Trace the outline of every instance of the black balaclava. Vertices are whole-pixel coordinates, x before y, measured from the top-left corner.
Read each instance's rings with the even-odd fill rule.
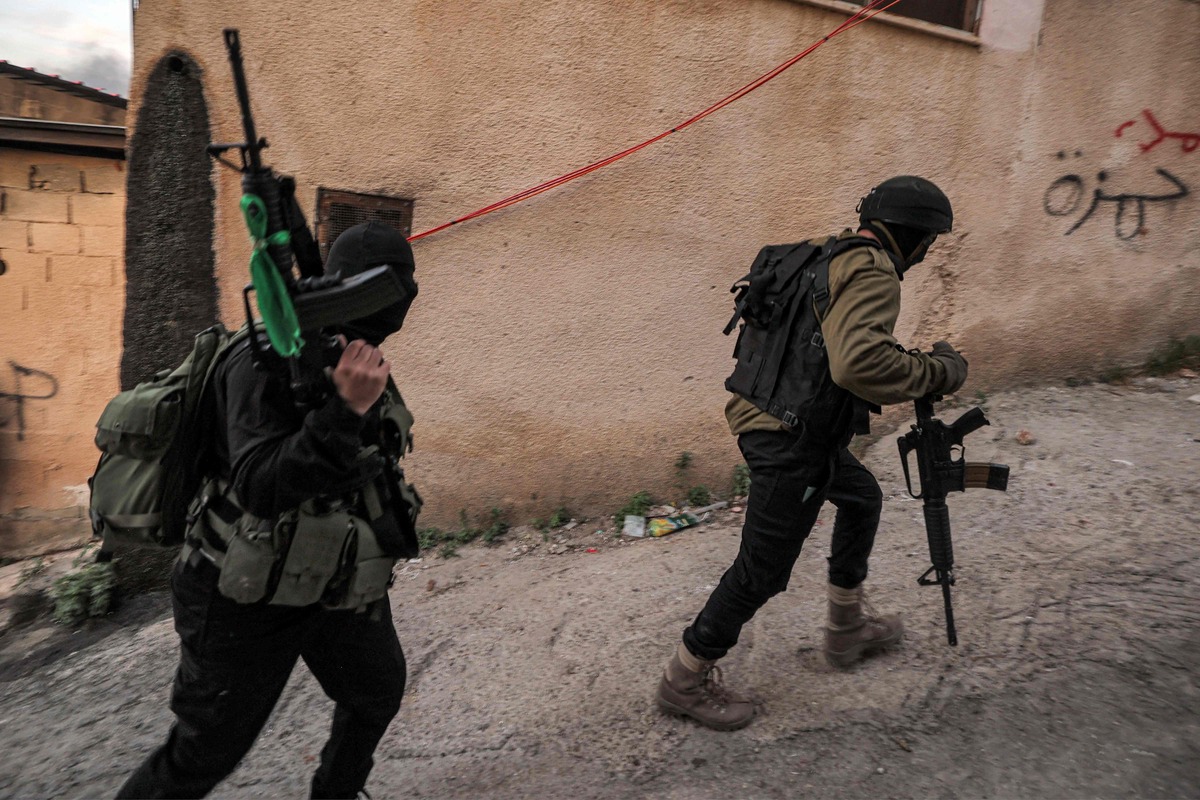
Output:
[[[869,220],[860,225],[875,234],[889,251],[895,255],[894,263],[898,276],[903,280],[905,272],[911,267],[922,261],[938,234],[895,223],[885,223],[878,220]]]
[[[325,274],[330,275],[337,273],[344,279],[378,266],[389,265],[400,281],[405,295],[402,299],[365,317],[342,324],[339,329],[349,340],[362,339],[377,347],[386,337],[400,330],[409,308],[418,291],[414,277],[415,265],[411,247],[402,233],[380,221],[369,221],[349,228],[338,237],[330,249],[325,266]]]

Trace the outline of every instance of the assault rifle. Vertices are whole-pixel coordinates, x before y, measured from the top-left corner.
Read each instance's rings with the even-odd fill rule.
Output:
[[[934,417],[933,404],[943,398],[939,395],[928,395],[914,401],[917,420],[911,431],[897,439],[908,492],[913,498],[923,500],[923,510],[932,566],[918,579],[919,586],[941,585],[943,595],[948,641],[951,646],[958,645],[950,589],[955,582],[953,552],[950,521],[946,498],[948,491],[964,491],[968,488],[983,488],[1006,491],[1010,467],[1001,464],[965,462],[964,438],[981,427],[990,424],[979,407],[972,408],[949,425]],[[916,451],[921,493],[914,493],[909,470],[908,453]],[[958,459],[954,458],[953,448],[958,448]]]
[[[301,402],[317,389],[301,377],[301,351],[305,343],[301,333],[316,336],[325,352],[318,355],[318,367],[335,360],[339,347],[333,337],[320,334],[322,329],[364,317],[404,298],[404,289],[392,269],[384,264],[344,280],[337,275],[325,276],[320,253],[295,196],[295,180],[278,174],[262,162],[262,151],[269,146],[266,139],[258,137],[252,115],[237,28],[223,30],[245,135],[244,142],[210,144],[206,150],[219,162],[242,173],[241,208],[255,246],[250,265],[251,281],[243,290],[243,302],[257,364],[267,349],[260,344],[248,297],[253,291],[270,346],[289,363],[293,389]],[[222,158],[230,150],[240,151],[240,166]]]

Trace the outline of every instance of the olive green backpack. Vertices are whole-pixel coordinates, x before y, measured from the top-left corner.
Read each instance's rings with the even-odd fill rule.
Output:
[[[232,334],[220,323],[197,334],[191,352],[178,367],[157,373],[155,377],[115,396],[98,419],[95,443],[102,452],[95,472],[88,482],[91,492],[89,512],[94,536],[103,540],[99,560],[107,560],[114,548],[129,544],[145,544],[176,548],[184,542],[187,510],[200,485],[202,460],[207,449],[203,438],[202,399],[217,364],[233,345],[247,338],[247,326]]]

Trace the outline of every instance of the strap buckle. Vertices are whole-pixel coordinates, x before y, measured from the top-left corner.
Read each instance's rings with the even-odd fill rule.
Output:
[[[825,342],[822,332],[818,330],[811,335],[809,343],[813,346],[819,348],[824,348]]]

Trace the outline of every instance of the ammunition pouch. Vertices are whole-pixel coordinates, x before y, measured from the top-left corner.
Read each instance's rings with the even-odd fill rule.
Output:
[[[198,555],[212,561],[220,570],[218,591],[236,602],[288,606],[319,605],[332,609],[359,609],[384,596],[392,581],[392,570],[398,558],[384,551],[370,522],[352,513],[345,504],[308,501],[271,522],[244,511],[224,481],[210,481],[193,505],[193,513],[182,558],[186,560]]]

